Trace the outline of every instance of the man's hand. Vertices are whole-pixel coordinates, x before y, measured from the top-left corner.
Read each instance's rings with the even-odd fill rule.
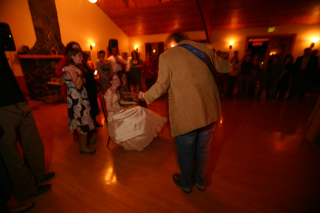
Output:
[[[145,101],[144,97],[144,93],[143,92],[139,92],[138,96],[138,100],[139,99],[143,101]]]

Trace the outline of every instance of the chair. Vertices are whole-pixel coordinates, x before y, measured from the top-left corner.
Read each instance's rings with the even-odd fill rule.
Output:
[[[108,120],[107,122],[108,113],[106,107],[105,101],[104,99],[104,95],[103,93],[99,95],[99,97],[102,109],[105,119],[107,125],[108,127]],[[109,136],[107,144],[107,148],[108,147],[110,140],[110,133]]]

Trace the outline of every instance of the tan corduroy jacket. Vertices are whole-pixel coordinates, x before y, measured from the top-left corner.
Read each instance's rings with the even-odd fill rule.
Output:
[[[158,78],[156,82],[144,95],[147,105],[168,91],[169,95],[169,117],[171,129],[171,135],[174,136],[182,135],[199,128],[206,126],[211,123],[220,119],[221,115],[221,106],[218,89],[216,83],[210,70],[204,62],[188,50],[182,47],[177,46],[166,51],[160,55]],[[206,53],[211,59],[217,71],[223,73],[229,73],[232,69],[232,65],[214,54],[213,49],[211,45],[198,43],[187,40],[179,42],[179,44],[187,43]]]

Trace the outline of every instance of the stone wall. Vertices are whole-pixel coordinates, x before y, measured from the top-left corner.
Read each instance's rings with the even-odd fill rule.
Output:
[[[46,96],[52,95],[56,93],[58,91],[56,90],[49,90],[48,88],[47,82],[53,77],[55,77],[54,71],[57,66],[58,62],[59,64],[60,59],[20,59],[20,63],[22,67],[24,75],[31,99],[40,99]]]
[[[34,45],[30,50],[30,54],[43,55],[62,55],[65,47],[62,43],[61,38],[58,18],[55,4],[55,0],[28,0],[30,10],[36,36],[36,41]],[[60,59],[56,59],[20,59],[21,66],[24,74],[31,98],[35,99],[45,97],[43,96],[52,95],[56,91],[49,91],[47,85],[47,81],[49,81],[51,77],[54,77],[54,71]]]

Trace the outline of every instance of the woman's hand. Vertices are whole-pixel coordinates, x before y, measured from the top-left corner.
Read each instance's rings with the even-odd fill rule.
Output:
[[[73,65],[67,65],[69,66],[65,66],[64,69],[65,72],[69,72],[70,73],[75,71],[76,67]]]

